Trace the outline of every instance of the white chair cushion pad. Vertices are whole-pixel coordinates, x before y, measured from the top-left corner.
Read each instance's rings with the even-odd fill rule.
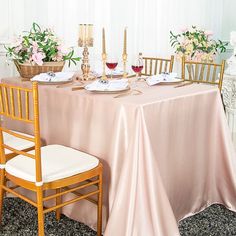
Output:
[[[35,146],[34,142],[29,141],[24,139],[18,138],[5,132],[3,132],[4,144],[5,144],[18,150],[24,150]],[[14,131],[13,132],[29,137],[33,138],[33,136],[23,133]],[[5,155],[10,154],[13,152],[5,148]]]
[[[42,177],[42,181],[45,183],[57,180],[68,177],[90,170],[94,168],[99,164],[99,160],[95,157],[77,150],[67,147],[59,145],[49,145],[41,148]],[[10,160],[6,164],[6,171],[10,174],[19,178],[33,182],[37,181],[36,180],[35,174],[36,170],[35,160],[31,158],[21,155],[19,155]],[[27,153],[34,154],[34,150]]]

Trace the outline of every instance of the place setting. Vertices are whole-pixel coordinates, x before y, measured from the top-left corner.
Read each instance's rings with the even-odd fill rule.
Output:
[[[33,77],[31,80],[33,82],[38,82],[39,84],[46,85],[58,85],[71,84],[73,81],[74,72],[48,72],[46,73],[42,73]]]

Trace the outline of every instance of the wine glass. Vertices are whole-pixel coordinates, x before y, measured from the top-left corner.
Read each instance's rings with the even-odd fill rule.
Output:
[[[136,81],[137,81],[140,74],[143,68],[143,61],[141,56],[139,53],[139,56],[134,58],[132,63],[132,67],[131,65],[133,71],[136,73]]]
[[[106,61],[106,65],[110,70],[110,77],[112,80],[112,76],[113,72],[117,66],[118,64],[118,62],[117,58],[113,57],[108,57]]]

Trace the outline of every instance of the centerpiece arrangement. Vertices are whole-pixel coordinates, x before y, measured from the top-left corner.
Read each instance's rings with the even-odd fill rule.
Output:
[[[182,33],[178,34],[175,35],[171,30],[170,33],[170,39],[171,45],[175,50],[176,55],[179,59],[185,56],[186,60],[190,60],[202,62],[213,62],[217,54],[222,53],[226,51],[226,47],[228,43],[223,42],[220,40],[216,40],[212,39],[213,33],[212,31],[209,31],[197,28],[196,26],[192,26],[189,30],[188,28],[182,30]]]
[[[42,29],[37,23],[33,23],[31,30],[28,32],[24,32],[24,36],[19,36],[15,42],[9,47],[4,46],[7,51],[7,57],[12,60],[13,60],[22,78],[26,78],[29,79],[40,73],[51,72],[60,72],[63,68],[66,60],[68,61],[70,67],[71,62],[75,64],[81,59],[78,57],[74,57],[74,48],[67,48],[63,45],[59,39],[51,29]]]

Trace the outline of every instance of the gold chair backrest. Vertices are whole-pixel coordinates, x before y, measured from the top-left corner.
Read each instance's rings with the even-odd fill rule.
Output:
[[[26,88],[0,83],[0,115],[9,119],[15,120],[20,122],[27,123],[33,125],[34,131],[34,137],[29,137],[25,135],[19,134],[7,128],[0,125],[0,164],[4,165],[6,161],[5,153],[5,149],[7,149],[14,153],[19,155],[23,155],[27,157],[35,159],[36,167],[36,181],[38,182],[42,181],[41,167],[40,138],[39,118],[38,95],[38,86],[37,82],[33,82],[32,88]],[[5,132],[17,138],[24,139],[35,143],[35,153],[31,154],[21,150],[9,146],[4,143],[3,132]],[[29,103],[33,100],[33,104]]]
[[[221,92],[223,79],[225,65],[225,61],[223,60],[221,64],[211,63],[188,61],[183,57],[182,60],[182,80],[195,82],[200,83],[214,84],[218,86]]]
[[[171,73],[173,69],[174,60],[174,56],[172,55],[170,59],[159,58],[151,57],[143,57],[144,64],[144,68],[142,72],[142,75],[150,76],[153,75],[160,74],[164,72],[167,73]]]

